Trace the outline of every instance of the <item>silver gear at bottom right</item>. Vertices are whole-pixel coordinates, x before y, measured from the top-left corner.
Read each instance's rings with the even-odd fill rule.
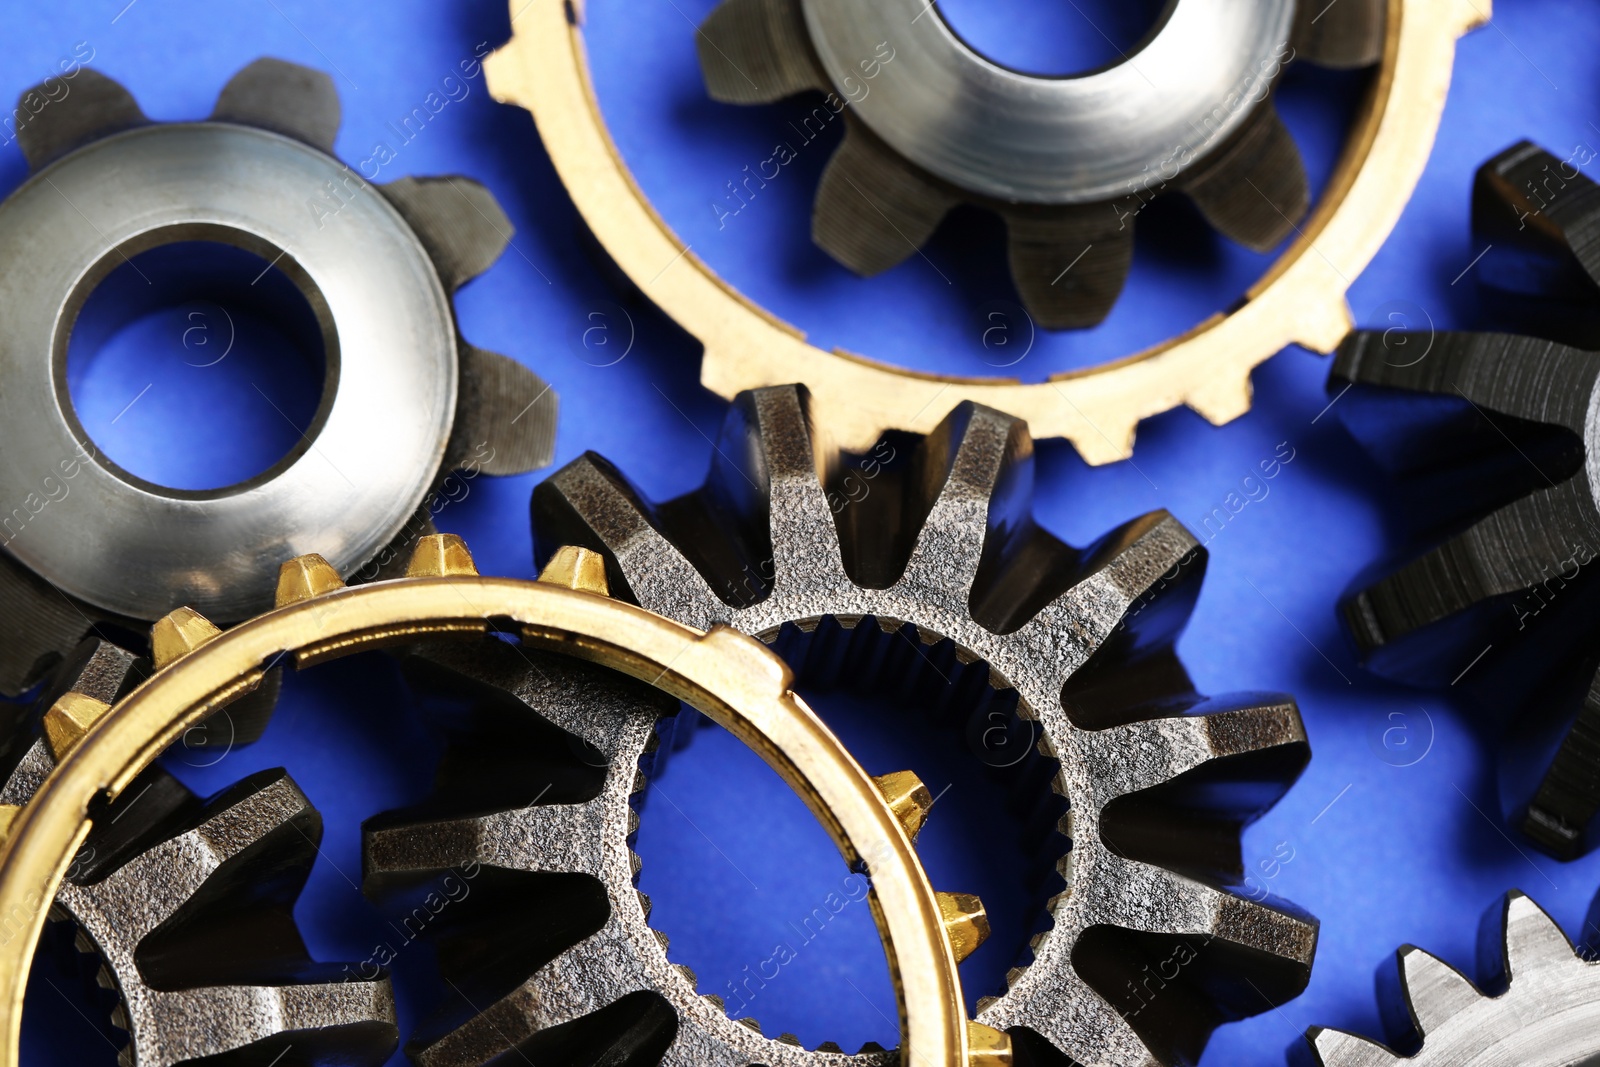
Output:
[[[1396,954],[1410,1020],[1423,1042],[1415,1056],[1405,1057],[1373,1041],[1342,1031],[1314,1028],[1306,1034],[1322,1067],[1386,1067],[1403,1064],[1413,1067],[1583,1067],[1600,1063],[1600,963],[1583,960],[1554,921],[1525,894],[1513,890],[1504,901],[1500,966],[1507,990],[1496,997],[1485,995],[1455,968],[1411,945]]]

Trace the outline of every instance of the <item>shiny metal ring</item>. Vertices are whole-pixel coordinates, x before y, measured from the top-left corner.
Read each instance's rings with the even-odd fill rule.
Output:
[[[1012,71],[982,56],[959,37],[925,0],[803,0],[804,15],[819,59],[837,87],[861,83],[861,62],[871,60],[886,43],[896,57],[853,105],[855,113],[895,151],[948,182],[1003,201],[1075,205],[1111,200],[1164,173],[1178,151],[1196,159],[1226,140],[1248,120],[1254,104],[1266,98],[1288,58],[1296,0],[1175,0],[1158,30],[1120,63],[1077,77],[1045,77]]]
[[[456,413],[458,356],[451,307],[429,255],[398,211],[381,195],[352,196],[332,226],[311,208],[329,182],[344,188],[349,171],[335,159],[299,141],[261,129],[218,122],[141,127],[94,143],[40,171],[0,206],[0,261],[27,265],[1,277],[0,419],[10,443],[0,456],[0,516],[50,492],[69,463],[78,465],[65,496],[41,509],[6,547],[19,560],[71,596],[128,617],[150,619],[183,602],[217,618],[238,619],[262,610],[255,578],[317,545],[343,574],[365,562],[402,531],[441,465]],[[179,491],[138,479],[100,455],[74,415],[66,384],[67,342],[79,309],[104,275],[142,250],[193,238],[229,242],[271,260],[298,284],[322,323],[328,370],[322,404],[298,448],[256,479],[214,491]]]

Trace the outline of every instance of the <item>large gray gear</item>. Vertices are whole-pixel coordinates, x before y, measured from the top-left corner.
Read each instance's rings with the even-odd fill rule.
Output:
[[[16,134],[33,174],[0,205],[0,252],[19,265],[6,276],[0,355],[7,381],[0,487],[7,509],[0,562],[0,693],[15,697],[37,684],[91,631],[137,642],[153,620],[187,605],[224,624],[270,609],[270,589],[250,579],[305,551],[321,550],[345,577],[394,576],[417,537],[427,533],[451,471],[515,475],[548,464],[553,456],[556,397],[539,377],[507,357],[475,347],[459,334],[451,299],[459,287],[489,268],[510,241],[511,224],[488,189],[466,178],[401,178],[384,185],[372,184],[332,155],[342,109],[332,80],[323,73],[271,58],[246,66],[223,87],[212,115],[200,122],[152,124],[127,89],[91,68],[22,95],[25,102],[50,99]],[[308,294],[328,346],[330,376],[316,422],[299,450],[248,483],[199,494],[163,489],[133,477],[100,456],[73,415],[52,338],[61,346],[91,285],[127,257],[154,245],[192,239],[224,241],[257,251],[279,247],[279,263]],[[239,741],[255,731],[276,687],[273,683],[229,713]],[[371,337],[413,303],[420,309],[391,337]],[[54,467],[75,450],[81,461],[61,484]]]
[[[1556,923],[1527,896],[1515,890],[1505,898],[1498,973],[1508,982],[1504,993],[1486,996],[1455,968],[1411,945],[1398,950],[1397,960],[1410,1021],[1423,1042],[1419,1051],[1409,1058],[1355,1034],[1315,1027],[1306,1035],[1323,1067],[1586,1067],[1600,1062],[1600,964],[1581,958]]]
[[[735,404],[704,490],[653,509],[601,458],[587,455],[551,477],[535,492],[536,529],[541,545],[577,544],[605,553],[612,592],[696,627],[724,622],[769,640],[837,622],[844,645],[899,640],[927,653],[904,661],[972,665],[994,690],[1015,689],[1021,714],[1034,720],[1041,753],[1060,764],[1050,779],[1072,808],[1060,828],[1073,844],[1059,866],[1068,888],[1049,904],[1054,927],[1034,942],[1034,963],[1011,973],[1009,991],[983,1002],[978,1021],[1093,1064],[1154,1066],[1196,1058],[1218,1020],[1258,1011],[1303,989],[1316,943],[1316,921],[1231,894],[1224,886],[1241,875],[1237,831],[1295,778],[1309,753],[1291,698],[1261,694],[1208,703],[1195,693],[1171,649],[1203,572],[1204,551],[1165,513],[1146,515],[1080,553],[1036,527],[1030,511],[1031,441],[1022,422],[966,404],[899,460],[842,457],[819,435],[800,386],[744,393]],[[479,1035],[423,1062],[430,1067],[486,1063],[496,1031],[532,1036],[645,989],[667,1000],[684,1030],[721,1034],[716,1051],[687,1041],[663,1063],[705,1065],[842,1063],[846,1056],[747,1038],[666,961],[632,889],[626,798],[654,735],[642,725],[612,731],[573,722],[583,737],[593,733],[610,769],[602,798],[550,812],[492,807],[496,815],[408,830],[404,848],[369,838],[369,863],[388,870],[429,870],[475,855],[521,870],[605,870],[613,926],[538,971],[456,1033]],[[1178,953],[1185,965],[1161,981],[1186,985],[1245,971],[1260,991],[1157,997],[1146,1009],[1137,984]],[[494,684],[535,707],[523,663],[510,663]],[[552,843],[569,840],[562,825],[608,843],[602,858]],[[1219,781],[1267,785],[1219,805]],[[1210,806],[1195,808],[1190,787],[1209,788]],[[618,961],[641,955],[652,961],[648,971]]]
[[[318,812],[283,770],[260,772],[203,802],[158,767],[142,774],[104,815],[73,863],[52,904],[51,919],[75,924],[79,950],[100,956],[99,984],[119,997],[113,1019],[130,1037],[118,1058],[123,1067],[168,1067],[208,1056],[207,1063],[266,1062],[294,1047],[299,1061],[376,1065],[388,1059],[398,1041],[394,997],[387,977],[366,978],[311,961],[294,923],[291,910],[318,851],[323,826]],[[140,681],[148,665],[118,646],[90,638],[72,655],[56,686],[39,701],[46,708],[68,707],[77,699],[109,705]],[[20,756],[0,790],[0,804],[25,806],[54,768],[65,740],[46,713],[42,736],[15,738],[9,759]]]

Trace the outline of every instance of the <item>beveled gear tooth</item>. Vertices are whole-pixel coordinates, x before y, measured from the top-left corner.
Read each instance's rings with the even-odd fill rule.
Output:
[[[211,117],[213,121],[227,122],[269,130],[303,142],[331,155],[341,122],[342,110],[339,96],[332,77],[324,72],[275,58],[263,57],[252,62],[233,76],[220,92]]]
[[[1568,161],[1525,139],[1482,164],[1475,176],[1472,200],[1472,227],[1474,235],[1487,243],[1512,246],[1569,264],[1593,283],[1600,283],[1600,247],[1589,237],[1596,214],[1600,212],[1600,186]]]
[[[932,794],[917,775],[910,771],[901,771],[875,777],[874,781],[909,838],[914,842],[924,824],[933,804]]]
[[[1383,57],[1388,18],[1388,7],[1384,0],[1341,0],[1329,4],[1311,3],[1298,5],[1291,40],[1295,58],[1333,69],[1354,69],[1373,65]]]
[[[554,458],[556,428],[559,414],[559,397],[544,379],[512,358],[458,339],[459,386],[456,418],[442,470],[460,470],[469,474],[512,475],[524,473],[547,466]]]
[[[1415,946],[1402,946],[1397,955],[1402,986],[1413,1023],[1424,1039],[1428,1033],[1439,1028],[1453,1016],[1481,999],[1481,995],[1466,977],[1449,965]]]
[[[784,1032],[774,1039],[779,1043],[795,1047],[801,1047],[802,1044],[798,1036],[788,1032]]]
[[[165,668],[203,645],[222,635],[222,630],[191,607],[179,607],[153,624],[150,637],[153,661],[157,670]]]
[[[1504,906],[1505,923],[1504,946],[1504,961],[1510,980],[1515,981],[1529,973],[1572,965],[1578,958],[1571,943],[1556,922],[1536,903],[1522,892],[1515,890],[1507,894]]]
[[[966,959],[982,945],[992,931],[985,908],[979,897],[969,894],[940,892],[936,894],[946,931],[949,937],[955,958],[958,963]]]
[[[1310,207],[1310,186],[1299,149],[1270,99],[1257,106],[1245,124],[1228,143],[1183,177],[1182,188],[1215,229],[1256,252],[1269,252],[1295,231]]]
[[[826,166],[819,185],[813,209],[812,232],[814,242],[847,269],[866,277],[891,269],[921,249],[949,211],[961,201],[958,195],[902,158],[847,114],[844,139]]]
[[[1086,329],[1102,323],[1118,301],[1130,272],[1134,249],[1135,217],[1144,204],[1135,196],[1136,203],[1113,202],[1076,206],[1001,205],[997,208],[1007,224],[1009,271],[1025,309],[1038,326],[1049,330]]]
[[[720,102],[735,104],[768,104],[808,90],[826,90],[829,78],[816,65],[798,0],[725,0],[699,25],[696,44],[701,71],[709,96]]]
[[[1004,1032],[977,1022],[968,1022],[969,1067],[1009,1067],[1013,1062],[1013,1048],[1010,1036]]]
[[[90,68],[78,69],[69,94],[35,110],[27,105],[30,97],[45,99],[43,84],[24,91],[19,98],[18,110],[36,116],[16,130],[16,137],[32,171],[36,172],[55,160],[88,144],[149,122],[133,95],[120,83]]]
[[[1306,1032],[1305,1039],[1311,1047],[1321,1067],[1398,1067],[1404,1060],[1379,1044],[1350,1033],[1313,1026]]]
[[[1363,330],[1352,333],[1340,344],[1330,376],[1330,388],[1353,384],[1463,399],[1485,411],[1563,428],[1583,435],[1590,397],[1600,376],[1600,361],[1591,353],[1540,338],[1500,334]]]
[[[433,261],[447,292],[451,292],[488,270],[510,244],[515,228],[492,192],[475,180],[459,176],[423,177],[404,177],[379,187],[386,198],[406,220]]]
[[[462,538],[454,534],[433,534],[420,537],[407,565],[407,578],[456,577],[477,576],[478,572],[470,551]]]
[[[763,1034],[762,1026],[759,1021],[752,1017],[748,1016],[735,1020],[737,1023],[751,1030],[757,1034]]]
[[[45,713],[42,723],[43,733],[54,759],[59,763],[81,742],[84,736],[110,709],[109,704],[81,693],[70,691],[61,695]]]
[[[569,545],[560,547],[539,574],[538,581],[603,596],[610,596],[605,557],[601,554],[583,547]]]
[[[284,562],[280,567],[275,599],[275,608],[281,608],[333,592],[345,587],[345,582],[321,554],[309,553]]]

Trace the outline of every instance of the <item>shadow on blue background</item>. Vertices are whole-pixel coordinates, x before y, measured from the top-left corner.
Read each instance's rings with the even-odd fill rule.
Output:
[[[1309,991],[1280,1009],[1218,1030],[1204,1065],[1274,1065],[1309,1024],[1382,1032],[1372,974],[1409,941],[1472,973],[1479,915],[1509,887],[1525,888],[1575,937],[1600,880],[1600,856],[1563,866],[1534,853],[1509,830],[1496,781],[1497,740],[1453,694],[1408,690],[1362,675],[1335,621],[1332,605],[1356,572],[1404,549],[1403,502],[1327,410],[1325,359],[1290,350],[1257,371],[1255,411],[1222,429],[1180,410],[1142,424],[1133,462],[1093,470],[1057,441],[1039,445],[1036,514],[1059,536],[1080,545],[1133,516],[1163,506],[1202,535],[1212,556],[1207,581],[1180,651],[1201,691],[1286,690],[1298,695],[1315,755],[1298,786],[1246,835],[1246,862],[1259,865],[1286,842],[1295,854],[1267,887],[1321,917],[1322,941]],[[700,482],[725,404],[698,388],[695,347],[668,320],[624,297],[586,239],[524,112],[494,105],[480,79],[403,145],[391,128],[464,60],[509,36],[508,6],[498,0],[337,6],[293,0],[241,0],[224,13],[200,0],[94,0],[66,8],[9,3],[2,97],[19,93],[88,41],[95,68],[126,83],[157,120],[201,117],[231,73],[265,53],[332,72],[346,108],[339,152],[358,161],[383,140],[397,149],[379,180],[410,174],[466,173],[491,187],[518,228],[513,248],[457,298],[464,336],[534,366],[562,395],[559,463],[591,448],[611,458],[653,498],[676,496]],[[925,369],[987,374],[986,310],[1012,301],[998,223],[970,209],[953,215],[922,256],[868,282],[848,276],[808,242],[810,201],[829,146],[818,142],[721,230],[712,206],[744,165],[766,158],[793,105],[744,110],[710,104],[699,85],[691,28],[712,0],[590,0],[589,41],[600,100],[624,156],[666,220],[726,279],[818,340]],[[1436,152],[1401,225],[1350,296],[1359,321],[1382,325],[1401,300],[1441,328],[1481,325],[1467,212],[1471,174],[1482,160],[1525,135],[1559,152],[1600,140],[1600,13],[1583,0],[1501,0],[1498,22],[1466,39]],[[696,969],[705,991],[769,951],[771,929],[809,911],[845,873],[823,835],[764,767],[709,732],[670,767],[639,836],[645,879],[676,960]],[[194,788],[210,792],[261,767],[286,765],[326,817],[324,852],[296,914],[320,959],[362,960],[384,929],[359,893],[359,821],[424,796],[436,753],[389,661],[372,656],[292,678],[267,739],[214,763],[178,752],[167,763]],[[1207,234],[1187,207],[1172,201],[1145,212],[1130,292],[1101,329],[1044,338],[1012,373],[1031,379],[1118,355],[1178,332],[1236,297],[1267,262]],[[892,1039],[882,957],[869,926],[848,913],[752,1012],[771,1033],[792,1029],[808,1041]],[[441,513],[440,526],[467,536],[484,572],[530,575],[529,477],[474,480],[470,496]],[[110,1063],[109,1040],[80,1013],[98,1010],[41,961],[31,995],[25,1061],[28,1065]],[[1300,69],[1284,87],[1284,112],[1321,184],[1362,77]],[[936,808],[930,862],[949,889],[983,884],[983,828],[997,807],[958,784]],[[878,770],[917,753],[895,731],[874,730],[861,700],[819,697],[819,705]],[[403,1026],[411,1027],[439,996],[425,947],[396,962]],[[1205,519],[1284,443],[1295,455],[1264,497],[1206,531]],[[972,996],[988,992],[1017,946],[995,943],[969,974]],[[1006,9],[964,5],[963,33],[1003,35]],[[179,409],[191,394],[178,374],[154,375],[148,397]],[[0,144],[0,189],[26,176],[20,151]],[[621,346],[596,358],[594,327]],[[1070,62],[1046,47],[1017,62]]]

